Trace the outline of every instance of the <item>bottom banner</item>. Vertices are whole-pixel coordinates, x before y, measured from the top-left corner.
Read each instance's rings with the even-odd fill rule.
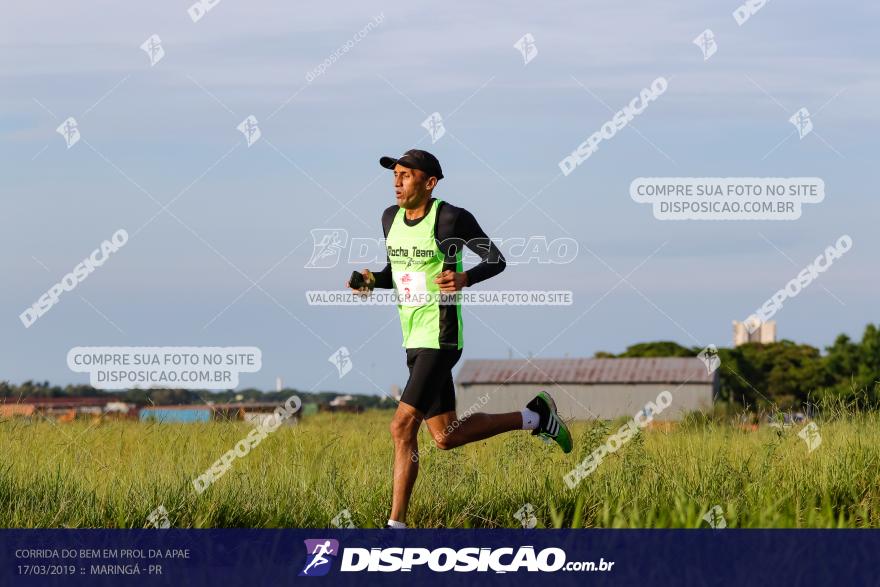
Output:
[[[231,529],[169,530],[0,530],[0,585],[248,585],[396,585],[471,584],[532,584],[536,581],[552,581],[546,585],[779,585],[877,584],[875,555],[880,549],[880,532],[872,530],[446,530]]]

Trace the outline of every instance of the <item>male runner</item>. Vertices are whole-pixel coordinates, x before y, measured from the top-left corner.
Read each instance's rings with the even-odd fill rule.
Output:
[[[440,302],[440,291],[450,295],[500,273],[506,266],[503,256],[483,231],[471,213],[431,196],[438,181],[444,177],[438,159],[428,152],[412,149],[399,158],[382,157],[379,164],[394,171],[396,203],[385,210],[382,219],[388,263],[380,273],[363,270],[365,285],[356,291],[366,294],[374,288],[396,288],[400,298],[399,311],[408,366],[410,375],[390,427],[395,449],[392,508],[387,528],[404,528],[408,505],[418,471],[418,430],[424,419],[438,449],[446,450],[512,430],[526,429],[537,435],[556,441],[566,454],[571,451],[571,434],[556,412],[556,406],[549,394],[541,392],[520,412],[495,414],[475,413],[462,420],[457,419],[452,369],[462,355],[463,335],[460,303]],[[462,271],[463,245],[479,255],[482,262],[467,271]]]

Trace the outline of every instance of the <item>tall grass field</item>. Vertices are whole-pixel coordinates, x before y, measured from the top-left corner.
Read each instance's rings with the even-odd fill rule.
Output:
[[[802,425],[746,431],[734,425],[693,420],[669,430],[645,430],[602,462],[596,471],[571,490],[562,477],[620,426],[621,422],[573,423],[574,449],[569,456],[524,432],[515,432],[446,452],[432,447],[424,426],[420,438],[420,471],[407,522],[416,527],[522,527],[514,513],[531,503],[538,527],[705,528],[704,514],[719,505],[727,527],[880,527],[880,418],[872,413],[818,421],[822,444],[812,452],[797,434]],[[164,505],[172,527],[331,527],[331,520],[346,509],[357,527],[381,527],[390,512],[392,445],[388,429],[391,411],[370,411],[361,415],[320,413],[273,432],[200,495],[191,482],[252,430],[247,423],[160,424],[131,422],[74,423],[10,420],[0,423],[0,440],[5,452],[0,467],[0,527],[51,528],[68,527],[147,528],[149,514]]]

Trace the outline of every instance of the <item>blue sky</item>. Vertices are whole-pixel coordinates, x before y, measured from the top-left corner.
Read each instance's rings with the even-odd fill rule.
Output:
[[[777,314],[779,336],[822,347],[842,331],[858,337],[865,324],[875,320],[878,207],[872,173],[878,129],[877,7],[855,2],[768,3],[740,27],[731,16],[737,2],[530,3],[513,6],[457,2],[427,7],[391,2],[334,3],[301,10],[288,3],[223,0],[195,24],[186,13],[187,2],[69,4],[54,2],[8,7],[0,28],[0,150],[3,204],[0,265],[7,280],[0,296],[3,326],[0,379],[86,382],[66,367],[66,351],[75,346],[258,346],[263,352],[263,371],[242,376],[241,385],[271,388],[277,375],[293,387],[377,394],[407,380],[395,309],[308,307],[305,290],[339,287],[354,267],[307,271],[312,228],[343,228],[353,237],[381,237],[380,214],[394,200],[390,177],[376,160],[417,145],[438,155],[445,172],[436,195],[473,212],[490,237],[572,237],[581,245],[577,259],[568,265],[517,265],[481,287],[495,289],[570,289],[575,295],[572,307],[470,308],[465,311],[465,358],[590,356],[597,350],[619,351],[636,342],[669,339],[688,345],[731,344],[731,320],[745,318],[843,233],[853,237],[853,249]],[[807,206],[797,221],[677,222],[655,220],[649,207],[629,199],[630,181],[646,176],[747,177],[822,177],[826,186],[825,202]],[[127,245],[27,330],[17,316],[119,227],[135,234]],[[617,135],[569,176],[559,177],[558,162],[606,121],[618,110],[660,75],[670,80],[667,92]],[[385,18],[310,85],[304,76],[379,15]],[[802,106],[814,113],[815,133],[799,140],[787,118]],[[355,370],[339,380],[328,356],[342,344],[352,350]],[[68,150],[55,129],[68,116],[76,117],[84,140]],[[433,145],[421,123],[434,110],[443,114],[447,135]],[[249,148],[236,127],[249,114],[258,118],[263,138]],[[692,40],[706,28],[713,29],[719,50],[706,62]],[[166,56],[152,68],[140,46],[151,34],[159,34]],[[527,66],[512,45],[527,32],[533,35],[539,53]]]

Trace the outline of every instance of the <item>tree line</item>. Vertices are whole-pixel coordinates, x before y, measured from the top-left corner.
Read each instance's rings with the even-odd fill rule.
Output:
[[[830,346],[826,346],[823,353],[816,347],[787,340],[769,344],[751,343],[731,348],[719,347],[717,352],[722,364],[718,370],[720,387],[717,399],[741,408],[800,408],[805,405],[839,402],[862,409],[875,409],[880,407],[880,330],[875,324],[867,324],[860,341],[855,341],[841,333]],[[669,340],[632,345],[620,354],[597,352],[595,357],[696,357],[702,349],[698,347],[685,347]]]
[[[865,409],[880,409],[880,327],[868,323],[859,342],[842,333],[823,351],[810,345],[784,340],[770,344],[750,343],[735,347],[718,347],[720,360],[718,400],[742,409],[789,408],[798,409],[806,405],[834,401]],[[0,381],[0,399],[8,403],[33,398],[70,397],[100,397],[144,405],[201,404],[210,401],[218,403],[237,401],[236,396],[241,395],[243,400],[282,403],[294,393],[305,403],[327,404],[341,393],[335,392],[308,393],[292,389],[268,392],[252,388],[236,391],[209,392],[180,389],[134,389],[121,392],[108,392],[85,385],[52,386],[47,382],[27,381],[18,385]],[[699,347],[686,347],[670,340],[635,344],[618,354],[601,351],[595,357],[695,357],[703,350]],[[396,402],[371,395],[354,395],[350,405],[366,408],[393,408]]]
[[[265,402],[282,404],[292,395],[297,395],[303,403],[329,404],[334,398],[343,394],[336,392],[319,392],[313,393],[290,389],[266,392],[253,388],[235,391],[231,390],[217,392],[200,390],[174,389],[134,389],[117,392],[110,392],[94,388],[89,385],[68,385],[64,386],[52,385],[47,381],[42,382],[26,381],[17,386],[0,380],[0,401],[7,403],[24,403],[29,399],[78,397],[98,397],[105,398],[109,401],[119,401],[141,405],[204,405],[208,402],[220,403],[245,402]],[[368,408],[394,407],[394,402],[378,396],[353,394],[349,406]]]

